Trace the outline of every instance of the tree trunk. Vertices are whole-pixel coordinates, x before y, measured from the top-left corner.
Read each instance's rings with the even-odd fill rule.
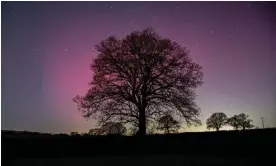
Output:
[[[138,136],[145,136],[146,134],[146,122],[145,113],[145,109],[143,106],[139,111],[139,127]]]

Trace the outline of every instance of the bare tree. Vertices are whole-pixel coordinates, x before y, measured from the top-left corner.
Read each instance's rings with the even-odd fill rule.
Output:
[[[219,131],[219,129],[223,127],[223,126],[227,124],[227,117],[224,113],[220,112],[216,113],[214,113],[211,115],[212,116],[208,118],[206,123],[207,127],[207,129],[211,129],[212,128],[217,130],[215,131]]]
[[[177,132],[180,128],[181,127],[179,122],[174,119],[171,115],[166,115],[162,117],[158,120],[159,126],[158,124],[158,129],[165,132],[167,134],[174,132]]]
[[[168,39],[161,37],[151,29],[149,28],[139,32],[133,32],[122,39],[111,37],[101,42],[96,48],[98,55],[94,60],[91,69],[94,73],[92,82],[90,84],[90,88],[84,96],[77,96],[72,100],[78,104],[78,108],[83,114],[85,118],[93,117],[98,120],[100,124],[110,121],[116,121],[124,124],[129,123],[138,125],[139,129],[139,135],[146,135],[146,123],[147,119],[152,119],[156,120],[162,116],[167,112],[177,115],[189,125],[201,123],[198,117],[200,112],[195,102],[195,88],[202,84],[203,73],[200,66],[192,61],[188,56],[188,52],[185,48],[174,42]]]

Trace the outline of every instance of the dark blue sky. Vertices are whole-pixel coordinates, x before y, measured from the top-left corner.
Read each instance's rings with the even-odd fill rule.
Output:
[[[191,51],[190,56],[203,67],[204,77],[204,85],[197,90],[198,95],[197,103],[201,108],[202,114],[200,118],[203,122],[214,112],[224,112],[229,116],[239,113],[244,112],[250,115],[256,126],[261,126],[260,117],[265,117],[265,124],[269,127],[276,126],[276,42],[275,3],[261,2],[126,2],[1,2],[2,6],[2,34],[1,38],[2,78],[2,129],[25,130],[57,133],[74,131],[87,132],[96,122],[83,119],[71,99],[76,95],[85,93],[92,78],[92,74],[89,68],[92,58],[96,56],[94,45],[111,35],[121,37],[135,30],[141,30],[151,26],[161,35],[184,45]],[[206,130],[205,125],[195,128],[186,128],[187,131],[199,131]]]

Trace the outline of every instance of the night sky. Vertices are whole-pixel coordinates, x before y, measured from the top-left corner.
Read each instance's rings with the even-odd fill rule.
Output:
[[[95,120],[86,121],[77,110],[77,106],[71,99],[78,94],[83,95],[89,87],[88,83],[92,80],[92,73],[89,66],[96,55],[94,46],[111,35],[115,35],[120,38],[135,30],[142,30],[148,27],[152,28],[161,35],[186,46],[190,51],[190,57],[203,67],[204,83],[197,91],[198,96],[196,101],[202,112],[200,118],[204,124],[209,116],[215,112],[224,112],[228,117],[238,113],[248,113],[253,120],[254,125],[261,127],[261,121],[260,117],[264,117],[265,127],[276,127],[276,18],[274,4],[263,2],[254,3],[250,2],[23,2],[2,2],[1,35],[2,81],[2,129],[35,131],[57,133],[67,133],[72,131],[85,132],[94,127]],[[199,127],[185,128],[184,131],[206,131],[206,125]]]

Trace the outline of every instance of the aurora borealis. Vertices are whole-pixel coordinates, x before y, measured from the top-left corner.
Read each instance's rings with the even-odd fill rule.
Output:
[[[214,112],[223,112],[230,116],[239,113],[246,113],[250,115],[255,126],[261,127],[261,121],[260,117],[264,117],[266,127],[276,127],[276,119],[276,18],[275,3],[265,2],[2,2],[2,10],[1,54],[2,62],[2,129],[35,131],[57,133],[67,133],[71,131],[86,132],[96,123],[92,120],[86,121],[77,110],[76,105],[71,99],[78,94],[83,95],[88,88],[88,84],[92,78],[92,73],[89,66],[96,55],[94,46],[111,35],[121,37],[135,30],[140,30],[151,27],[161,35],[186,46],[190,51],[191,58],[203,67],[204,83],[197,91],[198,96],[196,101],[201,110],[202,114],[200,118],[205,125],[205,120]],[[206,131],[206,125],[199,127],[185,128],[186,131]]]

